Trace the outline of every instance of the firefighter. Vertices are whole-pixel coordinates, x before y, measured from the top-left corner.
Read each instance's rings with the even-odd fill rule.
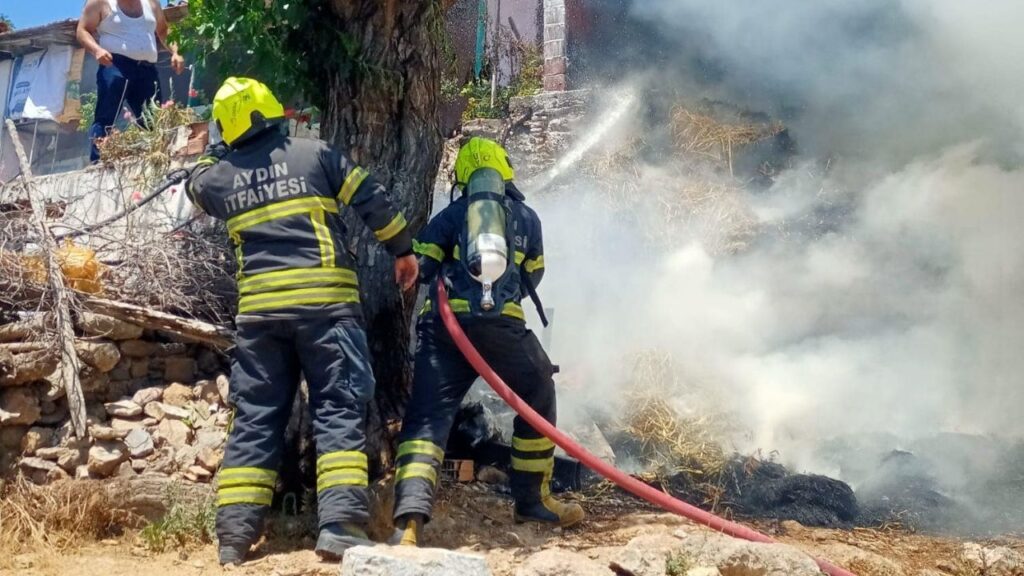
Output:
[[[478,375],[451,339],[432,303],[437,301],[436,277],[440,276],[449,288],[450,304],[471,341],[506,383],[548,421],[555,423],[556,401],[553,379],[554,367],[534,334],[527,328],[520,300],[528,294],[535,298],[535,288],[545,272],[540,220],[513,182],[514,172],[504,149],[495,141],[474,137],[460,149],[455,166],[456,187],[462,190],[461,196],[433,218],[418,236],[413,246],[420,260],[420,281],[429,285],[429,295],[418,321],[413,390],[401,428],[396,475],[395,531],[391,544],[418,545],[423,524],[429,523],[439,470],[456,410]],[[554,444],[517,416],[514,421],[510,483],[515,504],[514,517],[516,522],[535,521],[563,527],[579,523],[585,515],[580,505],[562,503],[551,496],[550,485],[554,463]]]
[[[207,214],[224,221],[237,259],[239,296],[236,339],[230,383],[231,403],[235,411],[218,480],[216,529],[221,564],[239,564],[260,534],[265,513],[271,504],[282,454],[285,429],[301,375],[307,380],[317,453],[317,482],[319,529],[316,551],[321,558],[336,559],[351,545],[370,544],[364,531],[368,520],[368,476],[364,420],[375,385],[359,301],[359,288],[339,211],[350,206],[395,259],[396,282],[406,291],[416,285],[418,266],[404,216],[386,198],[384,189],[369,173],[340,152],[319,141],[291,138],[285,133],[283,107],[265,85],[249,78],[229,78],[216,94],[212,115],[227,147],[219,159],[208,155],[200,160],[187,187],[192,201]]]

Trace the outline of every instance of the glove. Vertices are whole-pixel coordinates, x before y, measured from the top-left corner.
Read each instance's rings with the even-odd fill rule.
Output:
[[[230,152],[230,148],[224,141],[213,144],[209,144],[206,148],[203,156],[213,158],[219,161]]]

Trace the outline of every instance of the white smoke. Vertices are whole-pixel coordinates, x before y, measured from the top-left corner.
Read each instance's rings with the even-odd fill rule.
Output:
[[[581,185],[551,196],[535,194],[532,202],[544,220],[548,270],[540,294],[555,309],[554,356],[568,371],[585,366],[587,379],[580,387],[561,391],[560,403],[618,406],[630,353],[653,348],[669,349],[686,376],[740,415],[750,433],[736,448],[778,450],[796,469],[837,473],[816,458],[814,448],[828,437],[882,432],[910,441],[946,432],[1023,438],[1024,367],[1024,237],[1019,220],[1024,211],[1023,137],[1024,36],[1016,31],[1024,21],[1024,4],[1007,0],[978,3],[949,0],[825,0],[799,3],[684,0],[635,1],[631,14],[672,35],[694,39],[728,71],[713,89],[721,98],[786,117],[806,163],[782,175],[769,190],[746,196],[761,231],[749,248],[734,256],[718,256],[707,247],[715,231],[703,231],[665,251],[652,248],[638,222],[618,220]],[[812,161],[839,153],[841,166],[825,179],[806,177]],[[643,172],[635,203],[645,205]]]

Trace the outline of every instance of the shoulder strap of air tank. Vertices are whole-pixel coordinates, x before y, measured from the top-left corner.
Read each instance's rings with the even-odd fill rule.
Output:
[[[521,281],[536,309],[543,326],[546,328],[549,324],[549,322],[544,311],[544,308],[535,287],[531,281],[529,276],[526,272],[525,265],[520,265],[520,273]]]

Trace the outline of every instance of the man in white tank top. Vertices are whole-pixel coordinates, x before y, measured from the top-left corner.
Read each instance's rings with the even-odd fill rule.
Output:
[[[105,137],[125,104],[130,108],[137,121],[142,120],[144,107],[151,100],[161,103],[162,98],[156,66],[159,46],[165,46],[171,53],[171,64],[176,75],[184,71],[184,59],[179,55],[175,44],[167,45],[168,25],[158,0],[87,0],[78,24],[77,39],[96,59],[100,65],[97,74],[97,96],[95,121],[90,131],[90,138],[92,142],[91,160],[94,164],[100,160],[96,139]]]

